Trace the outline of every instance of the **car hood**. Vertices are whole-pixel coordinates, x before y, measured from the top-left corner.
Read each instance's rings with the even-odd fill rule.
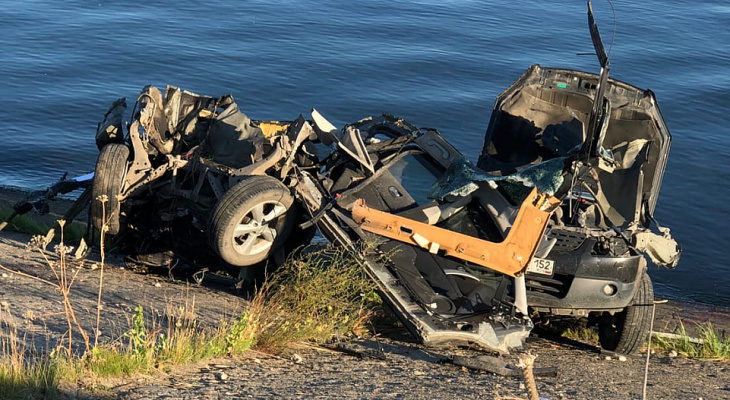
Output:
[[[647,224],[654,212],[670,148],[671,136],[662,117],[654,93],[614,79],[607,79],[605,90],[605,117],[602,121],[592,153],[583,160],[580,151],[591,137],[587,131],[600,77],[593,73],[533,65],[512,85],[497,98],[485,137],[477,167],[493,175],[508,175],[553,158],[570,157],[592,168],[589,175],[594,182],[595,195],[611,210],[609,217],[613,225],[623,227],[639,222]]]

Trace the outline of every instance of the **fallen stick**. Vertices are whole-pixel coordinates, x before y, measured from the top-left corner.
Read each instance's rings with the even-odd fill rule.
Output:
[[[695,338],[684,335],[669,333],[653,331],[652,334],[653,337],[657,337],[675,340],[685,340],[697,344],[703,344],[704,340],[699,338]]]

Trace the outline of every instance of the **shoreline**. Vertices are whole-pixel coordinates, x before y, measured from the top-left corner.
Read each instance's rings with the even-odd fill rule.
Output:
[[[377,354],[382,357],[354,357],[350,354],[310,345],[291,347],[286,354],[274,355],[252,351],[239,357],[208,359],[173,366],[168,370],[156,370],[111,378],[89,377],[74,383],[64,382],[59,388],[59,399],[119,398],[128,400],[217,399],[223,393],[230,398],[374,398],[513,398],[525,392],[524,380],[444,363],[455,355],[477,360],[486,354],[481,350],[462,348],[427,348],[413,341],[404,329],[389,328],[370,339],[345,339],[344,348]],[[184,310],[202,327],[214,328],[223,321],[241,314],[247,302],[233,287],[231,278],[221,276],[196,285],[153,273],[139,273],[126,268],[121,256],[108,254],[106,263],[102,304],[104,310],[99,330],[102,342],[119,340],[129,328],[130,317],[139,306],[144,308],[147,318],[164,320],[179,310]],[[537,355],[536,368],[555,367],[559,372],[555,377],[536,377],[538,393],[549,399],[584,398],[599,399],[640,398],[645,370],[645,355],[623,357],[601,353],[595,343],[572,339],[554,340],[536,334],[525,344],[526,350]],[[0,301],[4,314],[1,319],[18,328],[17,338],[21,338],[25,346],[40,349],[64,339],[67,328],[57,290],[31,276],[54,279],[41,256],[25,249],[30,235],[2,230],[0,234],[0,265],[9,268],[0,278]],[[711,362],[674,355],[652,348],[648,378],[648,391],[652,398],[684,398],[727,399],[730,392],[730,370],[725,362]],[[710,304],[673,300],[657,307],[654,331],[671,332],[682,320],[690,337],[698,337],[694,323],[711,322],[717,334],[727,336],[730,331],[730,309]],[[99,254],[93,251],[80,269],[72,299],[81,325],[93,328],[100,278],[94,264],[99,262]],[[499,358],[513,368],[517,363],[516,352]],[[52,208],[62,213],[64,200],[52,202]],[[10,205],[1,195],[7,191],[0,190],[0,206]],[[82,345],[76,335],[78,349]]]
[[[689,334],[696,332],[695,324],[712,323],[716,328],[720,328],[720,332],[726,331],[730,334],[730,306],[693,300],[686,298],[667,296],[656,296],[657,300],[668,300],[667,304],[658,304],[656,310],[655,330],[661,330],[667,332],[672,332],[679,327],[679,320],[683,323]],[[64,198],[58,198],[48,202],[51,211],[43,216],[32,211],[26,214],[36,222],[52,227],[74,201]],[[24,189],[4,186],[0,186],[0,208],[11,208],[14,204],[30,192]],[[83,212],[78,215],[76,222],[86,222],[87,214]]]

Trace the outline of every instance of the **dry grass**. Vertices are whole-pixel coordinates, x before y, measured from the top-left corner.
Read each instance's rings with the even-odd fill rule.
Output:
[[[304,341],[323,342],[335,336],[359,336],[366,333],[368,324],[380,302],[373,284],[365,274],[361,265],[343,249],[330,246],[289,261],[270,279],[259,289],[248,310],[249,325],[258,333],[254,339],[256,349],[276,352],[284,349],[294,342]]]
[[[6,400],[35,399],[53,398],[56,394],[59,381],[58,368],[52,359],[39,359],[33,356],[33,352],[24,345],[25,341],[18,337],[17,328],[9,311],[3,309],[0,313],[0,331],[2,335],[0,342],[0,351],[3,355],[0,359],[0,399]]]
[[[103,248],[106,232],[102,229],[100,240],[102,257],[95,327],[83,327],[76,318],[73,305],[74,293],[73,286],[79,270],[70,269],[66,260],[73,250],[63,244],[64,235],[54,249],[59,261],[54,261],[46,249],[53,235],[35,236],[31,244],[43,257],[54,278],[50,280],[27,276],[45,283],[57,291],[64,306],[63,317],[68,328],[62,342],[36,357],[23,348],[12,325],[4,323],[0,332],[4,337],[0,357],[0,399],[53,398],[60,384],[73,384],[82,378],[88,383],[104,378],[143,373],[214,357],[239,355],[253,348],[273,353],[282,352],[301,341],[322,342],[337,337],[359,336],[367,332],[368,323],[379,303],[374,287],[360,266],[345,250],[330,247],[308,252],[290,260],[264,282],[254,295],[245,311],[235,319],[221,321],[217,327],[203,327],[197,321],[194,300],[178,306],[168,305],[165,319],[149,318],[144,307],[138,306],[130,319],[129,328],[121,337],[109,342],[99,342],[105,253]],[[74,353],[74,336],[83,338],[83,352]],[[87,332],[88,328],[94,331],[93,344]]]

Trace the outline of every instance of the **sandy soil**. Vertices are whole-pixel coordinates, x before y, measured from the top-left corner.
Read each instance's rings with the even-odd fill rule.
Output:
[[[147,376],[136,376],[105,382],[108,391],[91,393],[69,388],[63,393],[66,398],[183,399],[277,398],[415,398],[527,398],[523,380],[460,367],[447,362],[450,356],[478,357],[482,352],[460,349],[425,349],[399,330],[387,330],[377,338],[347,344],[352,349],[371,349],[383,358],[358,358],[343,352],[304,346],[292,350],[298,357],[278,357],[252,352],[244,358],[213,360]],[[121,257],[110,256],[106,270],[103,295],[104,315],[101,330],[102,338],[117,338],[127,329],[129,316],[136,305],[143,305],[149,317],[160,320],[183,307],[196,314],[202,324],[214,325],[223,318],[239,313],[246,303],[243,297],[233,289],[233,280],[210,275],[200,286],[161,275],[140,274],[125,268]],[[53,280],[53,274],[38,253],[25,249],[29,236],[3,231],[0,235],[0,301],[3,325],[16,327],[18,336],[39,351],[46,351],[62,338],[66,329],[60,294],[43,280]],[[527,344],[528,350],[537,355],[536,367],[558,367],[558,376],[537,378],[539,394],[546,399],[612,399],[641,398],[644,375],[644,357],[630,357],[624,361],[603,354],[592,344],[532,337]],[[650,360],[647,399],[730,399],[730,366],[724,363],[706,362],[656,354]],[[671,301],[657,309],[656,330],[672,330],[680,319],[690,328],[694,322],[711,322],[722,331],[730,330],[730,311],[709,305]],[[99,281],[98,254],[92,254],[85,263],[72,267],[79,270],[73,293],[75,308],[82,326],[94,326]],[[513,367],[517,358],[513,355],[503,358]],[[0,196],[0,205],[9,205],[14,201]],[[64,208],[56,204],[56,212]]]

